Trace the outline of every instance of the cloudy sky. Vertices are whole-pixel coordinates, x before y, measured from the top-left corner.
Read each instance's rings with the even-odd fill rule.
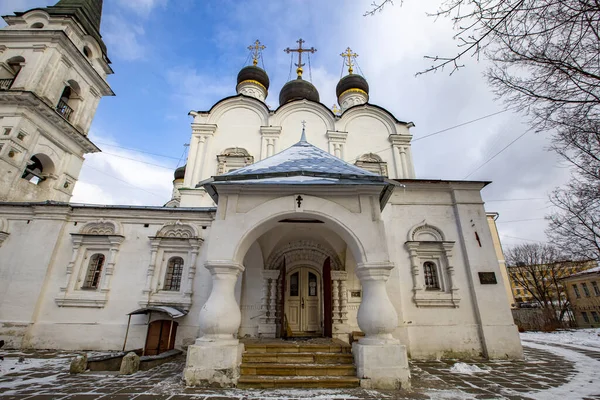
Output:
[[[553,153],[547,152],[548,135],[528,133],[490,161],[486,162],[527,130],[524,118],[509,111],[485,118],[510,106],[495,100],[482,75],[486,63],[467,59],[465,68],[449,77],[449,71],[415,77],[415,73],[429,66],[423,55],[453,55],[456,51],[451,22],[427,17],[426,13],[435,11],[440,0],[405,0],[402,7],[396,4],[373,16],[363,16],[373,0],[291,0],[285,1],[105,0],[101,30],[115,74],[108,79],[117,96],[102,99],[89,136],[104,152],[87,156],[72,202],[109,204],[163,205],[170,197],[173,170],[185,162],[185,146],[191,134],[189,110],[207,110],[222,97],[234,94],[237,73],[247,62],[247,46],[258,38],[265,44],[264,65],[271,79],[271,88],[267,103],[276,108],[279,90],[290,76],[290,56],[281,51],[301,37],[319,51],[311,58],[312,78],[326,106],[335,104],[335,87],[342,71],[341,52],[348,46],[358,53],[358,65],[370,84],[370,102],[383,106],[401,120],[414,122],[413,157],[418,178],[490,180],[494,182],[482,191],[487,211],[499,212],[498,224],[504,247],[531,241],[545,241],[545,214],[549,211],[548,192],[568,179],[568,170]],[[0,4],[1,15],[56,3],[48,0],[3,0]],[[480,120],[425,138],[420,138],[476,119]]]

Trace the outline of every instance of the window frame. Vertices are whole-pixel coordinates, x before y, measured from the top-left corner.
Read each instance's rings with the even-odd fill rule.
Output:
[[[581,312],[582,316],[582,317],[585,323],[589,324],[590,322],[590,320],[586,312],[584,311]]]
[[[577,286],[577,284],[572,284],[573,291],[577,299],[581,298],[581,295]]]
[[[585,295],[585,297],[590,297],[591,295],[591,294],[587,286],[587,284],[586,282],[582,282],[581,285]]]
[[[438,291],[443,289],[440,282],[439,275],[438,266],[435,262],[431,261],[425,261],[423,264],[423,274],[424,284],[425,290],[432,291]]]
[[[104,265],[106,261],[106,255],[101,252],[93,253],[89,258],[88,266],[86,271],[85,278],[81,287],[82,290],[97,290],[100,286],[102,278],[102,274],[104,269]],[[102,260],[98,263],[95,259],[99,258]],[[96,261],[95,265],[92,264]]]
[[[185,263],[184,257],[179,256],[173,256],[168,259],[165,274],[162,290],[172,292],[179,292],[181,289],[181,285],[183,278],[183,274]],[[178,285],[173,285],[175,281]],[[180,261],[180,263],[176,262]]]
[[[594,290],[595,297],[596,296],[600,296],[600,287],[598,285],[597,281],[592,281],[591,283]]]

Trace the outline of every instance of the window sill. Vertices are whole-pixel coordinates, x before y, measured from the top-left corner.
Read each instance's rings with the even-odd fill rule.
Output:
[[[107,297],[106,293],[94,291],[86,291],[82,293],[72,293],[68,294],[63,297],[56,297],[55,300],[56,304],[60,307],[72,307],[95,308],[104,308],[107,302]]]
[[[439,290],[425,290],[415,293],[413,300],[417,307],[435,307],[458,308],[460,299],[456,294],[451,293],[443,292]]]

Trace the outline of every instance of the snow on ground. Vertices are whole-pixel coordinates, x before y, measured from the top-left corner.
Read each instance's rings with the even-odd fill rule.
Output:
[[[48,367],[57,368],[58,364],[65,363],[61,360],[53,359],[27,358],[23,358],[21,362],[19,360],[22,358],[14,357],[7,357],[0,361],[0,376],[4,376],[4,375],[17,372],[28,369],[42,367]]]
[[[596,328],[592,329],[565,330],[552,332],[525,332],[520,334],[522,340],[555,343],[570,345],[589,347],[600,348],[600,328]]]
[[[479,367],[476,365],[471,365],[461,362],[457,362],[450,368],[450,372],[455,373],[462,374],[466,374],[470,375],[476,373],[489,373],[491,369],[491,368],[487,369],[483,369]]]
[[[600,382],[600,361],[584,355],[575,351],[559,347],[529,342],[525,342],[524,346],[551,352],[573,362],[575,366],[576,371],[575,375],[571,377],[568,383],[554,388],[538,392],[532,392],[524,394],[524,397],[529,397],[533,399],[551,400],[554,399],[580,399],[589,396],[598,395],[599,391],[598,387],[595,383]]]

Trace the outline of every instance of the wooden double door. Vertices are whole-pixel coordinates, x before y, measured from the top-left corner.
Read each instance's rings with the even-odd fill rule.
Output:
[[[178,323],[171,320],[155,320],[148,325],[148,329],[145,347],[144,350],[144,355],[157,355],[163,352],[174,349],[175,340]]]
[[[289,328],[292,336],[321,336],[323,332],[321,311],[322,307],[322,283],[321,274],[316,270],[310,267],[301,267],[293,269],[286,274],[285,307],[285,312]]]

